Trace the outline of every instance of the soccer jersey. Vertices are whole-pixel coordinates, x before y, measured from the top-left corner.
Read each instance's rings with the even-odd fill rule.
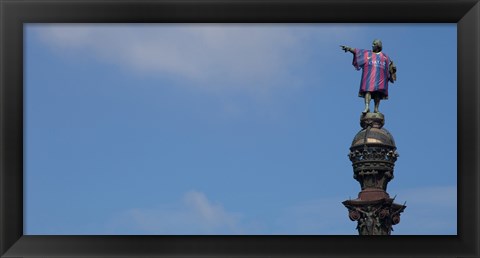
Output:
[[[378,92],[383,94],[383,98],[388,98],[388,83],[390,74],[389,73],[389,68],[390,60],[388,56],[382,52],[376,53],[370,50],[358,49],[354,49],[354,55],[352,65],[358,70],[362,69],[362,75],[360,85],[359,96],[363,96],[367,92]]]

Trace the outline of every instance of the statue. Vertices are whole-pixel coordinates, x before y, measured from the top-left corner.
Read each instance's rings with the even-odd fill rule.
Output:
[[[353,54],[353,66],[358,70],[363,69],[360,86],[359,97],[363,97],[365,100],[365,108],[363,114],[370,112],[369,105],[371,98],[373,97],[375,105],[374,110],[375,113],[379,113],[379,109],[380,99],[388,99],[388,80],[393,84],[396,79],[396,67],[391,59],[385,54],[381,52],[382,48],[382,41],[375,39],[372,45],[372,51],[368,50],[353,48],[343,45],[341,45],[342,50],[350,52]]]
[[[360,231],[365,231],[367,233],[364,235],[374,235],[375,231],[375,227],[380,227],[381,225],[378,219],[379,218],[375,216],[375,214],[379,209],[380,211],[380,207],[374,210],[371,206],[367,206],[367,211],[363,211],[362,209],[356,208],[356,210],[362,214],[363,214],[362,218],[359,220],[360,222],[357,228]]]

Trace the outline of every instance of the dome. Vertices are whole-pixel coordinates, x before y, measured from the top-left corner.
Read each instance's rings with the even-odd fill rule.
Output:
[[[351,147],[359,146],[363,146],[364,144],[373,145],[386,145],[395,148],[395,142],[392,136],[389,131],[383,128],[383,126],[385,123],[385,116],[381,113],[367,113],[361,115],[360,120],[360,124],[363,129],[357,133],[352,142]]]
[[[387,145],[393,147],[395,147],[395,142],[393,137],[390,133],[389,131],[384,128],[377,128],[373,127],[375,128],[370,128],[364,129],[357,133],[352,142],[351,148],[352,147],[353,147],[366,144],[371,145],[377,145],[375,144],[383,145]]]

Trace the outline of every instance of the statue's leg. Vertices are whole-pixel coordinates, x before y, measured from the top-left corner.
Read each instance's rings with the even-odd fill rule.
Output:
[[[366,92],[364,97],[365,99],[365,110],[361,113],[366,113],[370,111],[369,109],[369,105],[371,98],[371,94],[370,92]]]
[[[380,98],[379,94],[376,94],[374,97],[374,101],[375,105],[374,110],[375,113],[379,113],[379,110]]]

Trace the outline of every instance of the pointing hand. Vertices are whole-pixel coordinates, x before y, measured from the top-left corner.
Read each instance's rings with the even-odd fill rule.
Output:
[[[344,45],[340,45],[340,46],[342,49],[343,50],[346,52],[350,50],[350,47]]]

